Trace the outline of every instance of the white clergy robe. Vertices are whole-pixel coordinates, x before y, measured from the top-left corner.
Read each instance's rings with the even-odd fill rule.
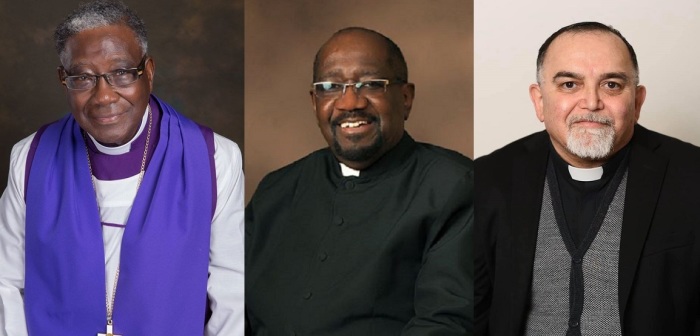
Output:
[[[204,336],[244,335],[244,219],[244,179],[242,171],[242,160],[239,148],[234,142],[214,133],[216,182],[217,194],[216,207],[211,226],[209,273],[207,289],[212,315],[206,326]],[[7,188],[0,199],[0,336],[27,336],[23,296],[25,267],[24,263],[25,207],[24,195],[25,177],[25,167],[30,146],[35,133],[19,142],[13,147]],[[126,224],[137,190],[139,174],[119,180],[101,181],[93,176],[102,222],[122,225]],[[119,261],[124,227],[103,225],[103,239],[105,255],[105,287],[111,294]],[[106,154],[117,155],[130,151],[131,143],[144,131],[149,113],[145,113],[140,129],[131,141],[119,147],[105,147],[91,139],[99,151]]]

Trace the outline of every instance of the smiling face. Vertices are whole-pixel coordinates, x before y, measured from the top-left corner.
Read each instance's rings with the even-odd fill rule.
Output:
[[[637,76],[628,50],[620,38],[608,32],[593,31],[589,32],[564,33],[556,38],[549,47],[543,63],[539,79],[540,83],[531,85],[530,94],[539,120],[543,122],[557,153],[570,164],[577,167],[591,167],[600,166],[630,141],[646,94],[645,87],[637,85]]]
[[[389,85],[384,93],[365,95],[358,95],[352,87],[347,87],[344,95],[335,99],[319,97],[312,91],[311,96],[313,106],[321,132],[337,159],[353,169],[365,169],[398,143],[404,132],[404,123],[410,114],[414,93],[413,83]],[[335,35],[322,48],[319,57],[315,81],[328,81],[342,83],[350,83],[375,79],[387,79],[394,82],[397,75],[390,65],[386,42],[379,36],[362,31],[351,31]]]
[[[153,60],[149,58],[146,62],[143,75],[133,83],[123,87],[114,87],[108,84],[104,78],[99,78],[94,88],[87,90],[66,90],[69,105],[73,115],[80,127],[91,135],[100,143],[111,146],[123,144],[131,140],[138,130],[152,90],[154,67]],[[82,31],[67,40],[66,47],[67,64],[62,64],[66,71],[59,70],[59,76],[84,74],[99,75],[119,69],[136,68],[140,62],[143,55],[135,34],[126,25],[110,25]]]

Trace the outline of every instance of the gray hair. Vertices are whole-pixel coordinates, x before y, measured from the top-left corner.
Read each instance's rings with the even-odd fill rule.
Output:
[[[598,22],[589,21],[591,22],[580,22],[561,28],[550,36],[539,49],[536,64],[536,74],[538,84],[542,84],[542,70],[545,57],[548,50],[551,44],[556,38],[565,33],[575,33],[598,32],[610,33],[620,38],[625,45],[629,53],[634,70],[634,81],[635,85],[639,85],[639,67],[637,57],[633,47],[621,33],[610,25],[606,25]]]
[[[98,0],[87,3],[83,3],[64,20],[56,29],[54,35],[56,49],[62,64],[66,65],[67,62],[66,45],[67,40],[77,34],[84,31],[105,26],[119,24],[123,24],[130,28],[135,34],[142,50],[143,55],[147,53],[147,32],[146,27],[142,19],[137,16],[136,12],[132,10],[119,0]]]

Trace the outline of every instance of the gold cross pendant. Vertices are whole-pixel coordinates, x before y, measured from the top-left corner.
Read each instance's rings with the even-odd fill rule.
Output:
[[[106,333],[98,333],[97,336],[120,336],[122,335],[114,334],[113,331],[113,327],[111,323],[108,323],[106,327]]]

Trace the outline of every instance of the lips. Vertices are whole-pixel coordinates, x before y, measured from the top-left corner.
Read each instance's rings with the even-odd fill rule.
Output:
[[[108,125],[118,123],[121,118],[126,112],[124,111],[117,111],[111,110],[113,111],[101,111],[106,113],[97,113],[97,111],[90,113],[89,117],[94,123],[102,125]]]
[[[612,118],[607,117],[597,114],[589,113],[584,115],[576,116],[571,117],[567,122],[569,127],[580,126],[602,127],[607,126],[613,126],[614,122]]]
[[[96,120],[97,123],[104,124],[109,124],[114,122],[118,119],[119,115],[113,115],[111,116],[99,117],[95,117],[94,120]]]
[[[363,110],[355,110],[353,111],[346,111],[336,116],[331,121],[331,125],[335,126],[339,126],[342,128],[355,128],[359,127],[373,123],[377,121],[376,117],[368,113]]]
[[[370,123],[371,122],[363,120],[359,120],[357,121],[345,121],[340,123],[340,127],[343,128],[356,128],[361,126],[366,125]]]

